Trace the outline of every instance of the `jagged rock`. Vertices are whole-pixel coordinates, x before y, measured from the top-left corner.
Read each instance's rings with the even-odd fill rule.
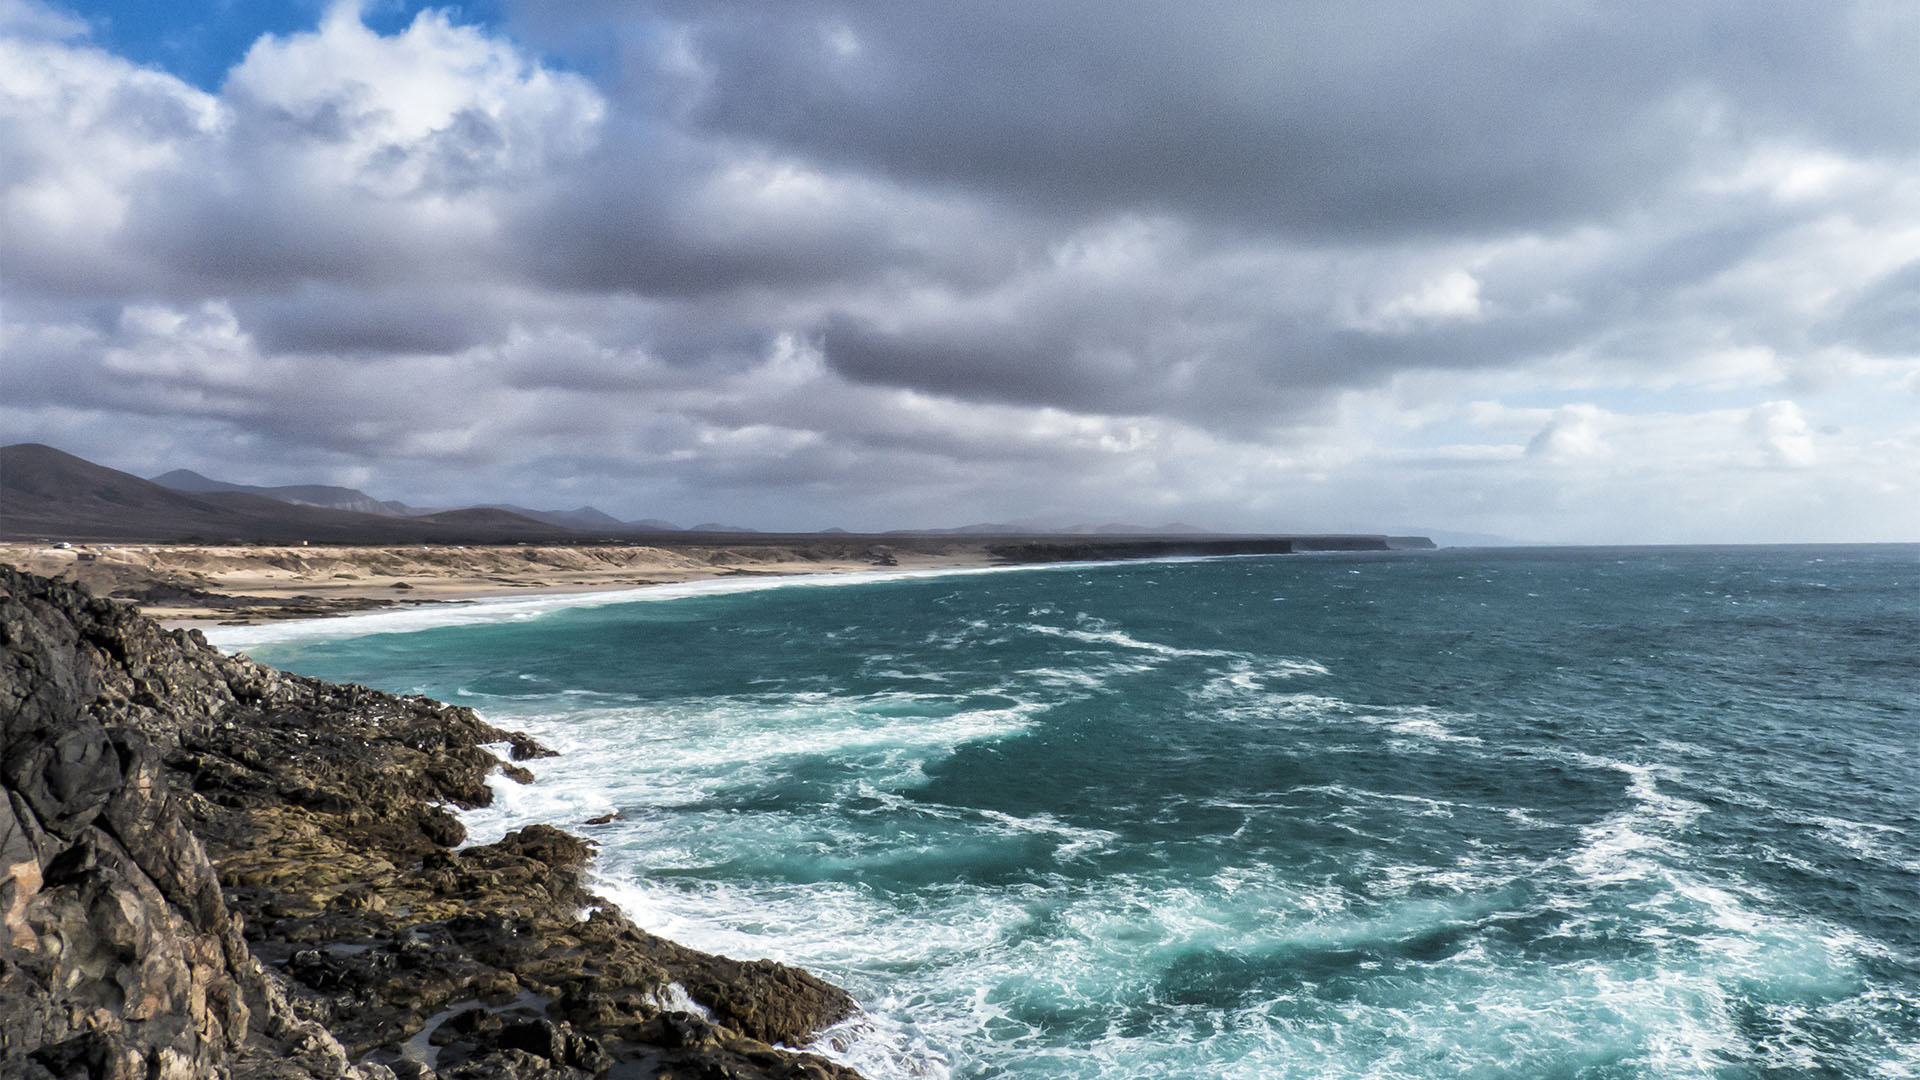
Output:
[[[0,1075],[178,1080],[211,1075],[254,1053],[287,1063],[286,1077],[359,1077],[336,1040],[291,1012],[247,949],[201,845],[182,822],[150,732],[157,717],[138,701],[169,674],[151,670],[133,646],[165,637],[152,625],[125,627],[126,614],[72,589],[0,568],[0,916]]]
[[[0,1076],[164,1080],[220,1075],[246,1080],[518,1077],[557,1080],[601,1075],[854,1078],[853,1071],[769,1044],[800,1045],[854,1008],[846,993],[794,968],[706,955],[645,933],[582,884],[591,844],[555,828],[533,825],[492,844],[453,850],[465,831],[447,809],[487,805],[491,773],[530,778],[486,749],[504,743],[515,761],[552,755],[530,737],[493,728],[469,710],[286,674],[213,650],[197,632],[173,632],[79,589],[0,567]],[[709,1011],[711,1019],[666,1010],[673,982]],[[431,1061],[406,1044],[434,1024]]]

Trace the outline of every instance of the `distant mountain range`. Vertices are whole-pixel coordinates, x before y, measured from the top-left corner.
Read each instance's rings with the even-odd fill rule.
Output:
[[[190,470],[177,469],[152,478],[153,483],[175,491],[193,494],[233,492],[262,496],[287,503],[386,516],[419,516],[434,513],[429,509],[412,507],[400,502],[378,500],[355,489],[326,485],[297,485],[270,487],[236,484],[212,479]]]
[[[190,470],[178,469],[153,477],[153,482],[172,490],[191,493],[239,492],[269,497],[289,504],[312,506],[386,516],[416,517],[447,513],[394,501],[383,501],[355,489],[326,485],[296,485],[269,487],[234,484],[209,478]],[[703,523],[684,529],[674,523],[657,519],[623,521],[588,504],[571,510],[543,510],[501,503],[468,508],[502,511],[555,527],[588,533],[615,534],[658,532],[717,533],[754,533],[760,530],[715,523]]]
[[[486,508],[506,511],[562,528],[593,532],[622,532],[638,530],[651,531],[675,531],[678,527],[663,522],[664,528],[622,521],[593,507],[584,505],[572,510],[537,510],[510,504],[485,504]]]
[[[0,448],[0,536],[13,539],[56,538],[75,540],[320,542],[381,544],[563,541],[580,538],[579,534],[505,511],[475,508],[405,516],[369,513],[290,501],[249,490],[180,491],[37,444],[18,444]]]
[[[264,486],[230,483],[181,468],[147,479],[105,467],[41,444],[0,446],[0,539],[34,539],[213,542],[436,543],[587,542],[598,539],[638,539],[670,532],[683,541],[703,536],[851,535],[837,527],[814,534],[770,534],[708,521],[685,529],[658,519],[624,521],[588,505],[569,510],[540,510],[509,504],[490,504],[454,509],[428,509],[380,499],[353,488],[315,484]],[[1189,524],[1176,522],[1157,526],[1086,524],[1058,527],[1034,524],[983,523],[944,529],[895,530],[883,535],[905,537],[1198,537],[1219,535]],[[1387,537],[1392,546],[1432,546],[1422,537]]]
[[[153,482],[176,491],[195,493],[238,492],[263,496],[289,503],[379,515],[415,517],[443,512],[380,499],[355,489],[326,485],[252,486],[219,481],[183,468],[152,477]],[[687,528],[659,519],[624,521],[589,505],[570,510],[540,510],[512,504],[484,504],[479,508],[505,511],[547,525],[589,533],[682,532],[699,534],[756,533],[760,530],[707,521]],[[1058,527],[1027,523],[982,523],[950,528],[892,530],[882,535],[913,536],[1211,536],[1212,531],[1178,521],[1153,527],[1124,524],[1080,524]],[[821,534],[847,534],[847,529],[827,528]]]

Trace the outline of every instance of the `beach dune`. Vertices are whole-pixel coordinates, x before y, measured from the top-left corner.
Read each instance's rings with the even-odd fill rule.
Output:
[[[314,616],[389,606],[518,594],[595,591],[741,575],[843,572],[886,566],[937,568],[983,565],[996,561],[983,544],[963,541],[923,543],[912,547],[866,541],[832,543],[647,546],[642,545],[333,547],[269,546],[0,544],[0,561],[38,574],[79,582],[98,595],[137,601],[149,615],[175,623],[241,621]]]

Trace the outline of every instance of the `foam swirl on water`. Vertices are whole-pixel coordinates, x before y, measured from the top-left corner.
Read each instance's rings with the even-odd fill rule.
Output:
[[[283,646],[314,673],[449,695],[564,752],[466,818],[477,842],[533,820],[551,821],[598,841],[597,887],[644,925],[697,947],[800,964],[850,988],[865,1009],[815,1045],[878,1080],[991,1077],[1613,1077],[1908,1076],[1920,1061],[1920,769],[1902,630],[1898,559],[1828,556],[1810,590],[1799,553],[1441,553],[1430,557],[1231,561],[876,582],[865,588],[689,595],[673,603],[556,610],[425,633]]]

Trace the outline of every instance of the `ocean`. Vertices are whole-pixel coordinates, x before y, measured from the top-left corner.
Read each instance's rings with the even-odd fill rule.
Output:
[[[590,598],[527,598],[211,633],[215,641],[292,671],[455,701],[559,749],[528,788],[499,780],[497,805],[464,817],[479,842],[541,820],[595,839],[597,887],[648,928],[705,949],[801,965],[850,989],[866,1010],[815,1047],[882,1080],[901,1078],[1891,1078],[1920,1076],[1920,547],[1892,546],[1471,550],[1178,560],[830,579],[739,580]]]

